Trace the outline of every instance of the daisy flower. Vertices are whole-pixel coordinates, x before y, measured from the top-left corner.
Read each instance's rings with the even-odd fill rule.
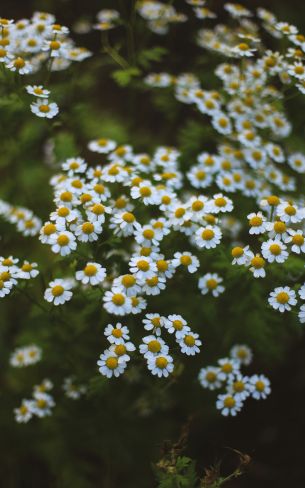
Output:
[[[271,392],[270,382],[268,378],[267,378],[263,375],[253,375],[253,376],[249,378],[251,396],[255,399],[257,400],[262,399],[266,399],[266,398]]]
[[[250,228],[249,232],[250,234],[254,234],[256,235],[264,233],[266,229],[266,219],[263,215],[261,211],[257,213],[252,213],[247,216],[247,217],[249,221]]]
[[[55,102],[49,103],[48,99],[44,98],[45,99],[39,99],[35,102],[30,105],[31,111],[37,116],[43,118],[48,118],[50,119],[54,117],[58,114],[59,110],[58,106]]]
[[[253,354],[251,350],[248,346],[244,345],[236,345],[231,348],[230,352],[230,356],[234,359],[238,360],[242,365],[248,365],[252,362]]]
[[[130,339],[129,335],[129,331],[127,327],[122,325],[121,323],[117,323],[114,327],[112,324],[108,324],[104,331],[104,335],[106,336],[108,341],[112,344],[120,344],[125,341]]]
[[[131,298],[124,294],[120,288],[114,288],[110,291],[106,291],[103,299],[104,303],[104,307],[108,313],[116,315],[125,315],[130,313],[131,309]]]
[[[92,242],[98,240],[99,236],[103,231],[102,225],[101,222],[97,221],[92,222],[88,221],[86,221],[76,227],[75,231],[75,235],[77,236],[79,241],[84,242]]]
[[[225,288],[221,285],[219,284],[224,280],[216,273],[207,273],[199,279],[198,284],[198,286],[200,290],[202,295],[207,295],[210,291],[214,297],[218,297],[220,294],[224,292]]]
[[[225,381],[233,377],[238,373],[239,373],[240,365],[239,361],[236,360],[232,358],[223,358],[218,360],[219,370],[219,378],[221,381]]]
[[[51,236],[50,240],[51,248],[54,253],[58,253],[62,256],[65,256],[69,254],[76,249],[77,245],[75,237],[70,231],[60,231],[57,233],[52,233]]]
[[[180,252],[176,252],[171,263],[176,269],[179,266],[183,266],[187,268],[188,272],[192,273],[196,272],[199,267],[200,264],[198,258],[194,255],[187,251],[182,253]]]
[[[129,262],[129,265],[131,273],[135,275],[138,280],[143,281],[146,279],[152,278],[156,273],[157,272],[157,268],[155,263],[150,257],[142,256],[133,256]]]
[[[220,243],[222,236],[221,230],[218,226],[214,226],[208,225],[208,226],[200,228],[196,231],[195,238],[195,242],[199,248],[204,248],[209,249],[214,248]]]
[[[222,382],[219,378],[218,374],[219,372],[219,368],[211,366],[209,366],[205,368],[202,368],[199,372],[198,378],[200,383],[203,388],[208,388],[206,389],[214,390],[219,388],[222,386]]]
[[[174,369],[173,359],[170,355],[166,354],[160,354],[155,356],[151,355],[148,357],[147,364],[148,368],[151,372],[153,375],[157,375],[159,378],[164,377],[168,377],[170,373],[172,373]]]
[[[50,91],[46,89],[41,85],[27,85],[25,88],[28,94],[35,96],[38,98],[48,98],[50,94]]]
[[[45,290],[44,297],[46,301],[54,303],[55,306],[63,304],[71,299],[73,294],[71,290],[74,285],[72,279],[57,279],[50,282],[49,287]]]
[[[126,369],[127,365],[122,356],[117,356],[113,351],[107,350],[102,354],[100,355],[100,359],[96,362],[99,367],[99,371],[102,375],[108,377],[106,378],[116,377],[120,376],[124,371]]]
[[[270,294],[268,300],[269,304],[276,310],[282,312],[286,311],[290,311],[292,306],[296,305],[297,301],[296,298],[296,294],[294,290],[287,286],[283,287],[278,287],[273,290]]]
[[[254,278],[264,278],[266,275],[265,269],[264,269],[266,261],[258,254],[251,256],[250,262],[249,264],[251,265],[249,269],[253,274]]]
[[[250,394],[250,390],[251,388],[249,384],[249,378],[238,373],[234,378],[230,378],[228,381],[227,386],[227,392],[236,398],[236,397],[242,401],[244,401]]]
[[[148,331],[152,331],[152,333],[158,336],[162,335],[161,334],[161,330],[163,326],[166,326],[166,318],[155,313],[149,313],[151,314],[146,314],[144,320],[143,318],[144,329]]]
[[[24,279],[28,279],[35,278],[39,273],[38,269],[36,269],[38,265],[36,264],[38,263],[31,263],[27,261],[24,261],[24,262],[20,268],[20,270],[18,274],[18,277]]]
[[[189,356],[190,355],[195,355],[195,354],[200,352],[199,346],[203,345],[202,344],[201,340],[199,340],[199,335],[190,331],[186,331],[184,335],[180,337],[177,341],[181,349],[181,352],[184,353]]]
[[[269,262],[271,263],[275,262],[279,263],[283,263],[288,257],[287,246],[283,244],[280,240],[276,239],[271,240],[271,239],[266,242],[263,243],[261,248],[263,257]]]
[[[221,410],[221,414],[224,416],[236,416],[237,414],[241,409],[243,405],[242,401],[237,395],[229,394],[231,393],[228,393],[224,394],[218,395],[216,405],[217,410]]]
[[[143,344],[140,344],[139,349],[140,353],[143,354],[146,359],[149,359],[150,356],[156,356],[162,354],[168,354],[169,349],[164,340],[157,336],[152,335],[148,335],[150,336],[143,337]]]
[[[77,280],[82,282],[82,284],[90,284],[94,286],[99,284],[103,282],[106,276],[106,269],[102,267],[99,263],[92,262],[88,262],[84,268],[83,270],[77,271],[75,276]]]
[[[14,409],[15,418],[16,422],[21,423],[26,423],[33,417],[32,406],[32,401],[28,400],[23,400],[21,406],[17,408]]]
[[[240,265],[245,265],[249,263],[253,254],[249,249],[249,246],[245,246],[244,248],[239,246],[237,246],[232,249],[231,254],[233,258],[232,264],[235,265],[235,264]]]

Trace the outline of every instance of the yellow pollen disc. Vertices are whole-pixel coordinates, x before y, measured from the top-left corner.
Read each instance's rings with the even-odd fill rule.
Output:
[[[132,306],[135,307],[139,304],[139,299],[137,297],[133,297],[131,298],[132,304]]]
[[[161,348],[161,345],[159,341],[157,340],[153,340],[148,343],[148,350],[153,353],[157,353],[160,352]]]
[[[74,188],[78,188],[79,189],[83,187],[83,185],[81,181],[79,180],[73,180],[72,183],[71,183]]]
[[[19,57],[14,60],[14,66],[18,69],[20,69],[24,67],[25,65],[25,61],[20,57]]]
[[[40,409],[42,409],[46,408],[47,404],[46,400],[42,399],[38,399],[36,402],[36,406]]]
[[[192,262],[192,260],[190,256],[186,255],[182,255],[180,258],[180,263],[184,266],[189,266]]]
[[[214,104],[213,100],[206,100],[205,102],[205,106],[209,109],[213,109],[215,106],[215,102]]]
[[[196,178],[201,181],[205,179],[206,175],[206,173],[204,171],[200,170],[196,172]]]
[[[123,344],[118,344],[120,345],[116,345],[114,350],[116,355],[119,356],[123,356],[126,352],[126,346]]]
[[[224,406],[227,408],[232,408],[234,407],[236,402],[235,401],[233,397],[231,396],[229,396],[224,399]]]
[[[97,267],[96,266],[92,264],[88,264],[84,269],[84,274],[89,277],[92,276],[96,275],[97,271]]]
[[[162,356],[157,358],[155,363],[158,368],[160,369],[164,369],[166,368],[168,364],[168,360],[164,357],[163,358]]]
[[[95,192],[99,194],[104,194],[105,190],[105,189],[104,185],[100,184],[96,184],[93,189],[94,189]]]
[[[115,176],[119,174],[119,170],[117,166],[116,165],[112,166],[108,171],[108,174],[111,175]]]
[[[290,216],[292,216],[296,214],[296,209],[291,205],[287,206],[285,209],[285,213]]]
[[[20,414],[23,415],[27,414],[28,412],[28,408],[24,405],[22,405],[19,409]]]
[[[51,51],[52,50],[57,50],[59,49],[61,45],[59,41],[53,40],[55,41],[51,41],[50,44]]]
[[[84,193],[84,195],[83,193],[80,197],[81,204],[82,202],[83,204],[86,203],[90,202],[92,200],[92,196],[89,194]]]
[[[169,196],[165,195],[164,195],[161,200],[162,203],[166,205],[170,204],[171,202],[171,198]]]
[[[174,328],[179,331],[180,330],[182,330],[183,326],[183,325],[182,321],[177,319],[178,320],[174,320],[172,323]]]
[[[294,69],[295,73],[298,74],[303,74],[305,70],[303,66],[296,66]]]
[[[43,226],[42,231],[44,235],[50,235],[56,232],[56,228],[55,224],[50,223]]]
[[[216,381],[217,376],[214,372],[210,371],[206,373],[205,379],[210,383],[212,383]]]
[[[90,234],[94,232],[94,226],[93,224],[89,222],[86,222],[82,224],[82,229],[83,233],[88,234]]]
[[[144,237],[149,240],[153,239],[154,235],[155,235],[154,231],[150,229],[147,229],[143,231],[143,237]]]
[[[124,156],[126,153],[126,149],[123,147],[118,147],[115,151],[115,153],[119,156]]]
[[[295,234],[292,238],[293,245],[294,244],[295,244],[299,246],[302,246],[304,243],[304,239],[303,235],[299,234]]]
[[[276,255],[280,255],[281,253],[281,246],[277,244],[273,244],[269,247],[269,252],[270,250],[271,254]]]
[[[104,206],[101,204],[96,204],[92,206],[90,210],[92,210],[90,211],[96,215],[100,215],[104,214],[105,210]]]
[[[150,255],[152,251],[153,250],[149,247],[142,247],[140,253],[140,255],[146,257],[150,256]]]
[[[66,207],[62,207],[57,210],[57,213],[59,217],[66,217],[70,214],[70,210]]]
[[[12,259],[8,258],[4,259],[3,258],[2,265],[5,266],[9,266],[13,265],[13,263]]]
[[[72,193],[68,191],[61,193],[60,198],[63,201],[67,202],[71,202],[73,197]]]
[[[144,271],[148,271],[150,268],[150,266],[148,262],[144,260],[140,260],[137,262],[137,266],[139,270]]]
[[[184,341],[185,345],[190,346],[188,347],[193,347],[195,344],[195,338],[191,335],[187,335],[184,337]]]
[[[261,217],[256,216],[252,218],[251,217],[249,224],[250,222],[250,225],[254,227],[258,227],[262,224],[263,220]]]
[[[114,328],[112,331],[112,335],[116,338],[121,338],[123,334],[122,330],[120,329]]]
[[[249,49],[249,45],[246,43],[240,43],[238,46],[239,50],[244,51],[250,50]]]
[[[135,220],[135,218],[133,214],[129,212],[127,212],[123,214],[122,218],[125,222],[129,223],[133,223]]]
[[[52,295],[55,297],[61,296],[64,292],[64,287],[60,285],[57,285],[52,288]]]
[[[57,239],[57,243],[61,246],[66,246],[69,242],[70,240],[68,236],[64,234],[60,235],[59,235]]]
[[[124,275],[121,281],[125,288],[127,288],[131,287],[135,285],[136,281],[135,277],[132,275]]]
[[[227,202],[226,201],[224,198],[220,197],[218,199],[217,197],[214,201],[214,202],[217,207],[221,207],[225,206]]]
[[[180,208],[176,209],[175,213],[175,217],[180,218],[184,216],[186,212],[184,208]]]
[[[202,233],[201,236],[203,240],[207,240],[208,241],[213,239],[215,235],[213,230],[209,229],[205,229]]]
[[[283,304],[287,303],[289,301],[289,297],[288,293],[284,292],[281,292],[277,294],[276,299],[278,303]]]
[[[262,257],[256,256],[251,260],[251,264],[254,268],[259,269],[263,267],[264,267],[265,261]]]
[[[149,279],[146,279],[146,283],[148,286],[153,287],[157,285],[159,281],[157,276],[155,276]]]
[[[233,258],[238,258],[242,256],[243,256],[244,252],[243,248],[239,247],[234,247],[231,252]]]
[[[245,387],[244,383],[241,381],[235,381],[233,384],[234,391],[238,393],[244,391]]]
[[[103,147],[107,145],[107,140],[105,139],[99,139],[97,142],[99,146]]]
[[[227,374],[232,372],[233,368],[231,364],[230,363],[226,363],[222,365],[221,370],[225,373]]]
[[[160,327],[160,317],[154,317],[156,318],[152,318],[151,321],[151,322],[155,328],[158,327]]]
[[[151,196],[152,193],[150,188],[148,187],[141,187],[140,190],[140,195],[143,197],[147,197]]]
[[[32,91],[37,95],[39,95],[43,94],[43,90],[40,88],[36,88]]]
[[[264,391],[265,387],[265,385],[263,381],[260,380],[256,382],[255,385],[257,391],[262,392]]]
[[[113,370],[117,368],[118,364],[118,359],[115,357],[108,357],[105,362],[106,366],[110,369]]]
[[[39,105],[39,111],[43,113],[48,113],[50,111],[50,107],[46,104],[43,104]]]
[[[192,210],[195,211],[201,211],[203,209],[204,205],[204,203],[199,200],[192,202]]]
[[[21,268],[23,270],[21,271],[27,272],[31,271],[33,268],[31,264],[27,263],[23,264]]]
[[[165,272],[168,268],[168,263],[164,260],[158,260],[156,264],[157,266],[158,271],[161,272]]]
[[[4,282],[9,280],[11,277],[11,275],[9,271],[5,271],[1,273],[0,276],[0,280]]]
[[[210,279],[206,281],[207,288],[209,288],[211,290],[215,289],[217,286],[217,281],[214,279]]]
[[[116,294],[114,294],[112,298],[112,302],[116,305],[119,306],[123,305],[125,302],[125,298],[122,294],[118,293]]]
[[[278,221],[274,223],[274,231],[281,234],[285,232],[286,230],[286,224],[284,222]]]
[[[280,202],[280,201],[279,197],[275,196],[276,195],[272,195],[267,198],[268,205],[269,204],[271,206],[275,206],[279,204]]]

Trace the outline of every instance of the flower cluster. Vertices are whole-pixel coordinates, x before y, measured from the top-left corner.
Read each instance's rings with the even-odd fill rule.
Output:
[[[161,377],[168,377],[173,372],[174,368],[173,358],[169,353],[169,347],[165,341],[161,338],[161,334],[164,329],[173,336],[182,353],[192,356],[200,352],[201,342],[197,333],[192,332],[186,321],[182,316],[174,314],[167,317],[154,313],[152,314],[146,314],[142,322],[145,330],[150,331],[149,335],[143,337],[142,342],[139,347],[140,354],[145,358],[148,368],[152,374]],[[129,331],[128,327],[118,323],[114,326],[110,323],[105,330],[105,335],[111,346],[102,353],[98,364],[100,373],[109,378],[113,376],[117,377],[123,373],[130,359],[129,352],[135,351],[136,347],[130,340]]]
[[[60,71],[68,68],[73,61],[82,61],[92,54],[85,48],[76,47],[69,35],[69,28],[56,23],[54,15],[44,12],[35,12],[30,20],[25,18],[16,22],[11,19],[0,18],[0,63],[8,70],[22,76],[37,73],[46,65],[48,71]],[[51,92],[41,85],[28,85],[25,90],[31,95],[36,97],[36,101],[31,104],[31,111],[37,116],[42,117],[53,118],[58,112],[58,107],[54,102],[50,103],[48,99]]]
[[[0,199],[0,216],[8,222],[17,226],[15,228],[25,236],[35,236],[38,234],[41,227],[41,220],[30,210],[24,207],[14,206]]]
[[[19,259],[12,256],[6,257],[0,256],[0,299],[11,293],[13,289],[17,284],[19,280],[29,280],[36,277],[39,273],[37,267],[37,263],[31,263],[25,260],[22,265],[18,265]]]
[[[39,385],[35,385],[33,391],[33,395],[31,399],[23,399],[20,407],[14,409],[15,419],[18,423],[26,423],[34,417],[42,418],[48,416],[52,415],[52,409],[55,405],[54,398],[49,392],[53,388],[53,384],[50,380],[46,379]]]
[[[38,346],[34,345],[26,346],[17,349],[11,354],[10,363],[13,367],[24,367],[35,364],[41,360],[42,355],[42,351]]]
[[[188,19],[185,14],[177,12],[173,5],[168,5],[158,1],[154,0],[137,0],[137,8],[138,12],[147,22],[147,26],[152,32],[156,34],[163,35],[167,33],[171,23],[179,23],[184,22]]]
[[[225,416],[236,416],[241,410],[246,399],[250,397],[258,400],[267,398],[271,391],[270,382],[266,377],[262,375],[244,376],[241,371],[241,366],[248,366],[251,362],[253,356],[251,351],[246,345],[237,345],[232,347],[230,353],[230,357],[219,359],[217,366],[209,366],[200,370],[198,379],[203,388],[211,390],[216,390],[225,387],[225,393],[218,394],[216,404],[216,408],[221,411],[221,414]]]

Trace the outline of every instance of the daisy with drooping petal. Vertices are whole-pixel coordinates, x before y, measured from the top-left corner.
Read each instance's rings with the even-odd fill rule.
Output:
[[[232,264],[235,265],[235,264],[240,265],[245,265],[249,263],[253,254],[249,249],[249,246],[245,246],[244,248],[239,246],[237,246],[232,249],[231,254],[233,258]]]

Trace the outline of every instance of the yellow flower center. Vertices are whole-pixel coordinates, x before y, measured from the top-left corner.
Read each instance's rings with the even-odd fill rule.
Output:
[[[153,230],[149,229],[145,229],[143,232],[143,237],[144,237],[149,240],[153,239],[153,238],[155,234]]]
[[[82,229],[83,233],[88,234],[90,234],[94,232],[94,225],[90,222],[86,222],[82,224]]]
[[[269,247],[269,251],[272,252],[270,253],[277,256],[281,254],[281,246],[277,244],[273,244]]]
[[[56,228],[55,224],[50,223],[45,225],[44,225],[42,229],[43,233],[43,234],[48,236],[56,232]]]
[[[265,261],[262,257],[256,256],[251,260],[251,264],[254,268],[259,269],[263,267],[264,267]]]
[[[105,362],[107,367],[112,370],[116,369],[118,365],[118,359],[115,357],[108,357]]]
[[[57,237],[57,243],[61,246],[66,246],[69,242],[69,237],[67,235],[63,234]]]
[[[184,266],[189,266],[192,262],[192,258],[188,255],[182,255],[180,258],[180,263]]]
[[[148,271],[150,267],[149,263],[147,261],[143,260],[139,260],[137,263],[137,266],[139,270],[144,271]]]
[[[123,344],[118,344],[120,345],[116,345],[114,350],[116,355],[119,356],[123,356],[126,352],[126,346]]]
[[[226,200],[222,197],[218,197],[220,198],[216,198],[214,201],[215,205],[218,207],[222,207],[226,205]]]
[[[216,288],[218,283],[217,282],[215,279],[208,279],[206,283],[207,287],[211,290],[215,289]]]
[[[187,335],[184,337],[184,341],[185,345],[190,346],[188,347],[193,347],[195,344],[195,338],[191,335]]]
[[[256,390],[260,392],[263,392],[265,388],[265,383],[263,381],[259,380],[255,383]]]
[[[27,263],[23,264],[21,268],[23,270],[21,271],[27,272],[31,271],[33,268],[31,264]]]
[[[204,206],[204,203],[202,201],[198,200],[197,200],[192,203],[192,210],[196,212],[202,210]]]
[[[43,104],[39,105],[39,111],[43,113],[48,113],[50,111],[50,107],[46,104]]]
[[[214,231],[210,229],[205,229],[202,233],[201,235],[202,239],[208,241],[213,239],[215,235]]]
[[[140,190],[140,195],[143,197],[147,197],[151,196],[152,192],[150,188],[148,187],[141,187]]]
[[[231,252],[233,258],[238,258],[244,255],[244,251],[242,247],[237,247],[239,246],[235,247],[234,247]]]
[[[129,223],[133,223],[135,220],[135,218],[133,214],[129,212],[127,212],[123,214],[122,218],[125,222]]]
[[[70,210],[66,207],[62,207],[57,210],[57,213],[59,217],[65,217],[69,215],[70,214]]]
[[[276,298],[277,302],[281,304],[285,304],[289,301],[289,297],[288,293],[284,292],[281,292],[277,294]]]
[[[303,235],[299,234],[295,234],[292,238],[292,239],[293,244],[295,244],[299,246],[302,246],[304,242],[304,238]]]
[[[156,263],[158,271],[160,272],[164,272],[168,269],[168,265],[167,261],[163,260],[158,260]]]
[[[123,305],[125,302],[125,298],[122,294],[118,293],[116,294],[114,294],[112,298],[112,302],[116,305],[119,306]]]
[[[261,217],[256,216],[250,219],[250,225],[254,227],[258,227],[262,224],[263,220]]]
[[[164,369],[166,368],[168,364],[168,360],[164,357],[161,356],[156,359],[156,363],[155,363],[158,368],[160,369]]]
[[[285,209],[285,213],[290,216],[292,216],[296,214],[296,210],[295,207],[294,207],[291,205],[287,206]]]
[[[92,276],[96,275],[97,271],[97,267],[96,266],[92,264],[88,264],[84,269],[84,274],[89,277]]]
[[[212,383],[216,381],[217,376],[214,372],[210,371],[206,373],[205,379],[210,383]]]
[[[153,353],[157,353],[160,352],[161,348],[161,345],[159,341],[157,340],[153,340],[148,343],[148,350]]]
[[[14,66],[18,69],[22,69],[25,65],[25,61],[21,57],[17,57],[14,61]]]
[[[60,285],[57,285],[52,288],[52,295],[55,297],[61,296],[64,292],[64,287]]]
[[[122,280],[121,280],[124,287],[127,288],[134,286],[136,282],[136,280],[134,276],[130,274],[129,274],[122,276]]]
[[[233,397],[231,396],[227,396],[224,400],[224,405],[225,407],[230,409],[234,407],[236,403]]]

